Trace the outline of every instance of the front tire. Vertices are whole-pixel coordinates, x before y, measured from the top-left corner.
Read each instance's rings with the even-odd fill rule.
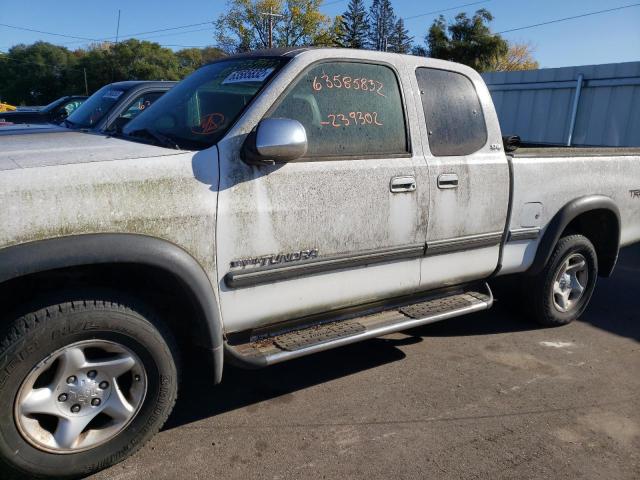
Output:
[[[159,429],[166,420],[176,400],[178,380],[173,338],[156,317],[135,300],[125,300],[112,294],[84,296],[79,300],[63,297],[15,320],[0,338],[0,470],[4,473],[31,478],[72,478],[86,475],[119,462],[143,446]]]
[[[564,237],[559,240],[547,265],[538,275],[530,278],[526,284],[525,296],[528,300],[528,311],[533,320],[545,326],[559,326],[568,324],[582,315],[588,305],[596,284],[598,272],[598,263],[596,251],[589,239],[581,235],[572,235]]]

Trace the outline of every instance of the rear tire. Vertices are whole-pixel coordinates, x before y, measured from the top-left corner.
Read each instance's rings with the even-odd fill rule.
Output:
[[[173,408],[177,394],[178,379],[173,338],[160,321],[139,302],[104,293],[95,295],[58,296],[55,301],[14,320],[0,337],[0,471],[5,475],[20,478],[74,478],[81,477],[118,463],[139,449],[160,429]]]
[[[539,274],[528,279],[525,283],[526,290],[525,295],[529,307],[527,311],[533,320],[544,326],[558,326],[565,325],[580,317],[584,312],[588,305],[596,284],[598,272],[598,263],[596,251],[589,239],[581,235],[573,235],[564,237],[559,240],[549,261],[543,270]]]

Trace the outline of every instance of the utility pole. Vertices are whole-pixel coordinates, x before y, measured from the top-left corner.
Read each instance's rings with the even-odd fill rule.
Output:
[[[121,11],[119,8],[118,12],[117,23],[117,28],[115,41],[116,45],[118,43],[119,35],[119,29],[120,23]]]
[[[273,9],[271,6],[268,13],[264,12],[260,12],[260,15],[263,15],[268,17],[269,24],[268,41],[268,48],[273,48],[273,21],[274,17],[282,17],[285,15],[279,14],[275,14],[273,13]]]
[[[88,87],[87,76],[86,68],[83,68],[84,74],[85,92],[85,93],[87,97],[89,95],[88,91]]]

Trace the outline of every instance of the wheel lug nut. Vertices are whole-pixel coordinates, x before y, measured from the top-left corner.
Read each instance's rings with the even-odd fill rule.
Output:
[[[73,413],[77,413],[81,410],[81,406],[78,404],[74,404],[71,408],[71,412]]]
[[[99,406],[101,402],[102,401],[98,398],[95,398],[91,400],[91,405],[94,406]]]
[[[138,376],[137,373],[134,377],[135,382],[136,381],[140,381],[141,378],[139,374]]]
[[[97,375],[97,374],[96,370],[91,370],[87,373],[87,377],[90,379],[94,379]]]
[[[67,382],[68,384],[72,384],[76,383],[77,377],[72,375],[67,378]]]
[[[109,384],[107,383],[109,382],[103,381],[99,383],[99,388],[104,390],[104,389],[108,388]]]
[[[63,393],[59,395],[58,400],[59,402],[63,402],[67,401],[68,397],[66,393]]]

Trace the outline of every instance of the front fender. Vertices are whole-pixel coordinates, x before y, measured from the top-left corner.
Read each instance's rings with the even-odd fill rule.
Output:
[[[210,281],[202,267],[188,252],[170,242],[149,236],[133,234],[105,233],[67,236],[25,243],[5,248],[0,250],[0,283],[26,275],[63,268],[101,264],[137,264],[157,268],[172,274],[189,293],[200,310],[205,321],[203,326],[207,336],[200,341],[212,352],[215,368],[215,383],[221,380],[223,364],[223,328],[215,295]]]

